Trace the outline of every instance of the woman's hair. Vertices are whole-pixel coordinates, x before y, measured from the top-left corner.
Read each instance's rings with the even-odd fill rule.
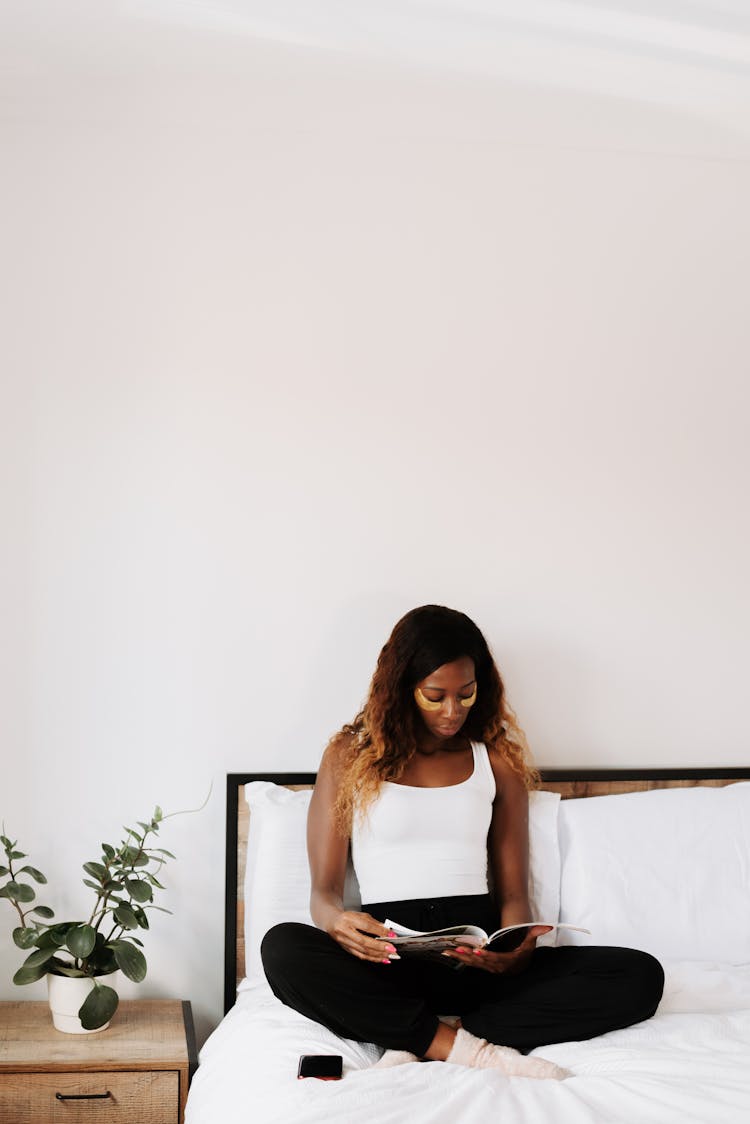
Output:
[[[330,740],[330,747],[337,749],[338,789],[334,815],[341,831],[349,831],[355,809],[363,815],[385,781],[397,781],[416,752],[421,724],[413,696],[415,686],[438,668],[466,656],[474,661],[477,697],[461,730],[470,737],[500,751],[510,767],[532,788],[539,783],[539,774],[531,763],[526,739],[506,698],[504,686],[483,634],[470,618],[462,613],[442,606],[426,605],[408,612],[396,625],[380,653],[364,708]]]

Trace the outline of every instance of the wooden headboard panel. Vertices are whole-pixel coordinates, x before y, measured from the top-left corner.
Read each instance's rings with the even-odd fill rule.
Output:
[[[249,809],[244,798],[244,785],[253,781],[268,781],[294,789],[312,788],[315,781],[315,773],[244,773],[227,775],[226,870],[225,911],[225,980],[224,1011],[228,1011],[235,1002],[237,985],[245,975],[244,885],[249,821]],[[725,768],[721,769],[663,769],[629,770],[605,769],[596,770],[556,769],[541,770],[543,789],[561,793],[562,798],[577,798],[644,791],[661,788],[690,787],[698,785],[719,786],[750,780],[750,768]]]

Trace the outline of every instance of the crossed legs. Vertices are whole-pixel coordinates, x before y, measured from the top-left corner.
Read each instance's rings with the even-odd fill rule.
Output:
[[[262,958],[270,985],[280,1000],[343,1037],[373,1042],[387,1049],[408,1051],[419,1057],[444,1057],[456,1033],[439,1022],[438,1013],[459,1013],[464,1029],[480,1039],[525,1051],[554,1042],[587,1039],[653,1016],[661,997],[664,978],[661,966],[651,955],[631,949],[586,946],[537,949],[527,970],[517,976],[495,976],[471,967],[458,972],[443,965],[404,959],[386,965],[366,963],[350,955],[321,930],[297,923],[285,923],[270,930],[262,941]]]

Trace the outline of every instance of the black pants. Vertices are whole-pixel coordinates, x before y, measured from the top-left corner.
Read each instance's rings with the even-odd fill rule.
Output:
[[[537,947],[529,967],[517,976],[494,975],[468,966],[458,971],[446,964],[405,957],[388,965],[360,961],[321,930],[298,923],[283,923],[272,928],[263,939],[261,950],[265,973],[274,992],[282,1002],[323,1025],[339,1036],[424,1055],[436,1032],[439,1014],[460,1015],[464,1028],[481,1038],[524,1051],[555,1042],[587,1039],[652,1017],[662,996],[664,977],[661,965],[649,954],[631,949],[589,946]],[[412,928],[427,930],[470,921],[490,931],[496,928],[496,913],[488,896],[370,904],[362,908],[382,922],[386,917]]]

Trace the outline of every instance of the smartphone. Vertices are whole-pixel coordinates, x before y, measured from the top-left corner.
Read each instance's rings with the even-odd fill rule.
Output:
[[[343,1058],[338,1055],[302,1055],[299,1060],[298,1071],[297,1075],[299,1079],[311,1077],[326,1080],[338,1080],[342,1078]]]

